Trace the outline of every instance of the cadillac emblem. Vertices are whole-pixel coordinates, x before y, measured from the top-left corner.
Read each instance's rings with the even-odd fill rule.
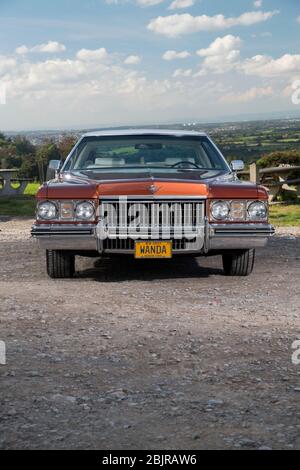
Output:
[[[159,189],[156,185],[152,184],[149,188],[149,191],[153,194],[155,194]]]

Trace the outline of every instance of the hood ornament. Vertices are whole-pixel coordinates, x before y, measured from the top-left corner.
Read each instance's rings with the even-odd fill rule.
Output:
[[[158,187],[154,184],[150,185],[152,186],[148,186],[150,187],[148,188],[151,193],[154,194],[158,192],[160,188]]]

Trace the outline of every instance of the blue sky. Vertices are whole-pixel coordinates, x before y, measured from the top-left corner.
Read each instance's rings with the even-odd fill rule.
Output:
[[[246,113],[274,112],[296,110],[291,99],[293,82],[300,78],[300,5],[298,0],[83,0],[53,0],[49,2],[34,0],[0,0],[0,96],[6,94],[6,104],[0,104],[0,129],[7,130],[41,128],[95,127],[188,120],[213,120],[221,117]]]

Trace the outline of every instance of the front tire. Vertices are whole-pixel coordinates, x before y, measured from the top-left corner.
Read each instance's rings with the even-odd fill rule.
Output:
[[[72,278],[74,274],[75,270],[75,256],[65,251],[51,250],[47,250],[46,253],[47,268],[47,272],[50,277],[54,279],[61,278]]]
[[[251,274],[253,270],[255,259],[255,249],[245,250],[233,253],[224,254],[222,255],[224,272],[227,276],[247,276]]]

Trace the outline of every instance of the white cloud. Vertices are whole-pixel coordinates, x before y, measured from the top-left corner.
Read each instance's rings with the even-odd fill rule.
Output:
[[[36,63],[30,62],[25,59],[8,63],[8,58],[0,59],[0,68],[2,63],[9,66],[9,73],[6,77],[6,81],[9,85],[9,90],[12,95],[24,100],[28,98],[33,99],[40,97],[48,97],[59,94],[68,96],[72,95],[75,100],[81,96],[102,95],[107,94],[113,101],[115,96],[122,94],[146,94],[150,88],[154,94],[159,94],[159,89],[162,93],[167,87],[167,81],[149,81],[141,74],[136,71],[127,69],[118,63],[117,55],[111,55],[111,63],[94,60],[100,57],[106,57],[107,53],[96,51],[81,50],[77,55],[77,59],[50,59]]]
[[[29,48],[27,46],[23,45],[21,46],[17,48],[16,48],[15,52],[20,55],[27,54],[29,52]]]
[[[136,0],[136,3],[141,6],[144,7],[152,6],[157,5],[163,2],[165,0]]]
[[[137,64],[141,62],[141,57],[137,55],[130,55],[124,60],[124,64],[129,65],[133,65]]]
[[[70,127],[77,125],[86,127],[126,122],[141,122],[167,113],[171,113],[170,109],[175,109],[178,98],[174,85],[168,80],[148,79],[144,74],[120,65],[120,60],[117,54],[112,54],[110,63],[72,59],[63,60],[57,59],[47,60],[36,63],[30,62],[25,57],[19,57],[15,67],[11,67],[1,80],[2,84],[6,87],[8,99],[10,104],[5,114],[0,114],[0,125],[2,129],[32,127],[46,128],[53,127]],[[47,109],[47,113],[41,113],[40,109]],[[181,110],[184,104],[180,104]]]
[[[227,35],[228,36],[218,38],[211,43],[208,48],[198,49],[197,54],[204,58],[200,69],[196,75],[200,76],[209,73],[223,73],[232,70],[236,70],[248,76],[256,76],[265,78],[270,77],[279,77],[294,73],[300,73],[300,54],[286,54],[278,58],[274,58],[266,55],[258,55],[242,60],[240,58],[240,47],[242,43],[241,39],[237,36]]]
[[[197,74],[199,76],[209,73],[223,74],[224,73],[234,69],[239,65],[240,61],[240,51],[236,50],[231,51],[226,53],[222,55],[214,55],[205,57],[204,61],[202,62],[200,70]]]
[[[261,0],[255,0],[253,4],[255,8],[261,8],[263,3],[263,1]]]
[[[254,100],[258,98],[260,98],[269,97],[273,95],[273,89],[270,85],[266,87],[254,87],[249,89],[244,92],[237,93],[239,92],[227,94],[220,98],[220,102],[231,104],[234,103],[246,103]]]
[[[36,46],[31,49],[32,52],[40,52],[51,53],[64,52],[66,49],[65,45],[58,43],[60,42],[54,41],[48,41],[48,43],[39,45]]]
[[[174,78],[181,77],[188,77],[192,76],[192,70],[190,69],[176,69],[174,73],[173,72],[173,76]]]
[[[202,62],[200,71],[197,73],[197,77],[203,75],[209,72],[216,73],[223,73],[230,70],[234,68],[239,64],[240,56],[240,52],[238,48],[240,47],[242,43],[241,39],[238,36],[229,35],[217,38],[210,44],[208,48],[203,48],[198,50],[197,53],[200,57],[204,57],[204,61]]]
[[[273,59],[271,56],[261,55],[257,55],[251,58],[246,59],[240,66],[240,70],[247,75],[252,75],[264,77],[273,77],[288,74],[295,72],[300,73],[300,55],[286,54],[277,59]]]
[[[200,119],[213,119],[219,116],[236,112],[260,112],[275,109],[290,102],[290,96],[282,97],[283,90],[295,74],[300,76],[300,56],[286,54],[281,57],[255,56],[241,61],[240,54],[241,38],[227,34],[217,38],[209,44],[200,43],[198,52],[200,69],[185,67],[184,57],[188,57],[190,53],[186,50],[166,51],[164,59],[169,58],[184,59],[174,67],[181,66],[167,79],[150,78],[140,67],[126,66],[123,61],[129,58],[118,52],[108,52],[103,48],[94,50],[82,49],[76,55],[69,58],[52,56],[46,59],[24,53],[13,56],[0,56],[0,69],[1,83],[6,87],[9,106],[5,107],[5,113],[0,114],[0,127],[4,129],[41,128],[112,126],[137,124],[146,125],[146,121],[161,122],[173,119],[189,119],[194,116]],[[47,109],[48,113],[41,113],[40,109]],[[271,76],[272,80],[267,80],[263,78]]]
[[[170,10],[181,9],[190,7],[194,5],[195,4],[195,0],[174,0],[169,7]]]
[[[208,48],[204,48],[197,50],[197,54],[202,57],[220,55],[227,53],[240,47],[242,43],[241,39],[237,36],[229,35],[225,35],[227,36],[217,38],[210,44]]]
[[[101,61],[108,58],[108,54],[105,48],[98,48],[100,49],[92,50],[86,49],[82,49],[78,51],[76,56],[79,60],[88,61]]]
[[[8,72],[16,66],[16,61],[14,58],[3,56],[0,55],[0,73],[4,75],[4,74]]]
[[[300,23],[300,14],[297,18],[297,22]]]
[[[169,50],[165,52],[162,57],[164,60],[169,61],[177,59],[184,59],[191,56],[191,55],[188,51],[184,51],[178,52],[174,50]]]
[[[160,16],[150,21],[147,27],[151,31],[170,37],[175,37],[184,34],[189,34],[201,31],[212,31],[226,29],[236,26],[248,26],[269,20],[271,18],[280,11],[276,10],[277,11],[263,12],[259,11],[247,12],[237,17],[230,17],[226,18],[224,15],[220,14],[213,16],[202,15],[200,16],[193,16],[187,13],[183,14],[175,14],[164,17]]]
[[[30,52],[37,53],[57,53],[66,51],[66,49],[65,45],[58,43],[60,42],[54,41],[49,41],[46,43],[37,45],[30,48],[25,45],[23,45],[17,48],[16,51],[17,54],[22,55],[26,54]]]

